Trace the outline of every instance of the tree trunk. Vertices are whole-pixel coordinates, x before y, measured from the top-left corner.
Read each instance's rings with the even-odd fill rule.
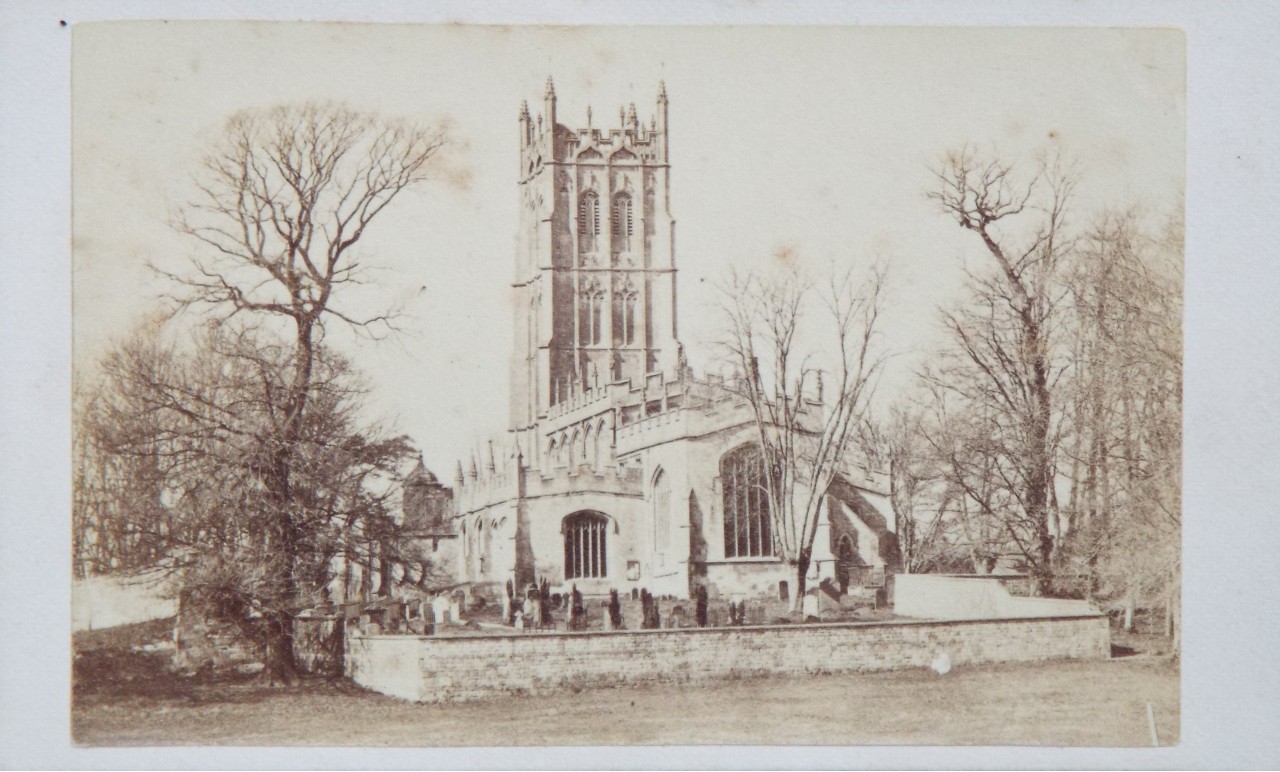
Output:
[[[300,677],[294,649],[294,621],[291,613],[287,611],[270,614],[266,618],[267,636],[265,648],[263,679],[270,686],[282,685],[287,686],[296,684]]]
[[[799,613],[803,611],[803,600],[806,591],[807,573],[810,561],[809,557],[803,555],[796,561],[795,582],[789,603],[791,612]]]

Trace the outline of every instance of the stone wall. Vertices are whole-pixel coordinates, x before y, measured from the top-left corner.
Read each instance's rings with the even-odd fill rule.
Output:
[[[72,582],[72,631],[106,628],[174,616],[177,612],[176,596],[171,582],[162,572],[155,571],[129,576],[95,576]]]
[[[721,678],[881,671],[928,666],[945,652],[954,666],[983,663],[1106,658],[1110,654],[1108,620],[1104,615],[968,621],[899,621],[873,623],[786,625],[734,628],[447,637],[350,634],[347,643],[346,674],[366,688],[409,700],[431,702],[472,700],[509,693],[536,694],[576,687],[652,682],[693,682]]]
[[[956,620],[1021,617],[1093,616],[1101,612],[1086,601],[1016,596],[1011,594],[999,576],[912,574],[899,574],[894,577],[894,613],[901,616],[935,619]]]

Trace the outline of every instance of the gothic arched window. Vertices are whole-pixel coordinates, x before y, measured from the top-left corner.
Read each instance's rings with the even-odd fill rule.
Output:
[[[564,544],[564,571],[566,580],[585,578],[603,578],[607,576],[607,533],[608,519],[598,512],[584,511],[566,517],[563,524]]]
[[[618,326],[617,337],[620,345],[630,345],[635,343],[635,335],[638,294],[630,281],[626,281],[617,291],[616,298],[617,311],[616,316],[616,322]]]
[[[598,282],[593,279],[583,289],[579,303],[580,315],[579,333],[581,345],[598,345],[602,339],[602,309],[604,302],[604,293]]]
[[[633,214],[632,199],[628,193],[619,193],[614,198],[612,212],[612,238],[614,251],[624,251],[631,249],[631,238],[633,231]]]
[[[766,557],[774,554],[769,501],[765,484],[763,457],[757,445],[746,445],[725,455],[720,461],[720,472],[723,496],[724,526],[724,549],[726,558],[745,557]]]
[[[579,202],[578,224],[579,244],[580,252],[590,252],[596,250],[596,240],[599,233],[599,197],[593,192],[588,191],[581,196]]]

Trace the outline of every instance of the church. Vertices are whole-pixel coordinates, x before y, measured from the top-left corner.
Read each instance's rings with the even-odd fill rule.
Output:
[[[516,588],[545,579],[560,590],[573,586],[587,596],[646,589],[655,595],[688,598],[702,585],[711,596],[786,596],[793,571],[777,554],[767,499],[760,493],[761,457],[751,410],[717,378],[695,378],[678,338],[676,238],[668,134],[668,95],[659,83],[654,113],[645,124],[632,104],[609,129],[594,127],[589,108],[583,128],[562,124],[551,78],[536,116],[522,103],[518,119],[520,213],[514,268],[513,348],[510,359],[510,420],[505,436],[483,444],[457,465],[451,489],[420,464],[404,483],[405,515],[455,585],[492,596],[510,580]],[[826,494],[808,586],[829,578],[841,590],[896,569],[897,553],[884,476],[849,464]]]

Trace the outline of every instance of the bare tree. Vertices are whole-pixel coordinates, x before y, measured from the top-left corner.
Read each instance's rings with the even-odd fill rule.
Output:
[[[1070,525],[1067,557],[1085,578],[1085,591],[1097,599],[1121,605],[1130,627],[1136,605],[1163,605],[1173,635],[1178,603],[1179,576],[1181,425],[1181,225],[1179,220],[1157,230],[1134,211],[1103,213],[1085,235],[1070,276],[1072,321],[1076,355],[1067,447],[1070,491],[1065,511]]]
[[[860,444],[865,454],[879,468],[889,470],[889,501],[893,515],[902,570],[906,573],[924,573],[950,570],[961,561],[958,553],[963,547],[958,531],[963,524],[960,520],[960,497],[954,484],[948,479],[946,463],[935,451],[924,423],[925,414],[917,405],[901,404],[891,409],[887,422],[868,421]]]
[[[878,267],[860,285],[852,271],[833,276],[824,286],[817,286],[794,267],[776,275],[734,273],[723,291],[722,313],[725,323],[724,351],[741,376],[731,382],[731,390],[750,407],[762,458],[761,492],[768,503],[773,550],[794,569],[793,610],[798,609],[805,590],[821,509],[831,484],[846,468],[848,451],[865,421],[877,378],[885,360],[877,345],[877,326],[884,278]],[[811,302],[826,311],[817,322],[806,317]]]
[[[938,187],[929,196],[963,228],[976,234],[990,260],[990,269],[970,271],[967,302],[942,314],[953,344],[931,376],[936,385],[956,394],[971,407],[970,418],[981,422],[986,446],[967,449],[980,454],[967,463],[983,463],[984,479],[996,478],[1000,501],[994,502],[972,483],[972,475],[960,474],[955,477],[968,497],[1003,524],[1005,533],[1035,577],[1040,591],[1048,592],[1052,581],[1057,508],[1054,486],[1061,415],[1055,392],[1068,364],[1058,349],[1063,285],[1059,277],[1073,244],[1066,225],[1068,206],[1075,184],[1074,175],[1058,159],[1043,160],[1034,174],[1024,175],[1012,165],[996,159],[984,159],[967,149],[951,154],[936,173]]]
[[[298,558],[308,536],[301,526],[294,478],[303,459],[300,442],[313,396],[318,349],[328,323],[337,320],[374,336],[394,328],[395,309],[360,312],[343,302],[366,277],[358,248],[372,223],[400,193],[425,179],[444,140],[439,132],[326,104],[311,104],[236,114],[227,124],[224,140],[209,154],[197,182],[200,195],[180,213],[176,228],[192,238],[197,248],[187,269],[161,271],[176,287],[170,298],[176,310],[199,309],[225,324],[237,319],[242,328],[270,330],[287,336],[289,376],[274,384],[270,396],[272,419],[279,421],[280,435],[257,469],[260,485],[256,490],[270,516],[262,523],[268,580],[283,598],[298,594]],[[282,606],[266,611],[271,632],[266,659],[268,681],[292,681],[292,620]]]

